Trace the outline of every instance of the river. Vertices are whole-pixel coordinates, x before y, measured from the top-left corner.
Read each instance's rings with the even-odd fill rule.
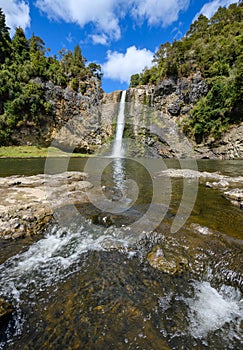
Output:
[[[111,159],[71,158],[68,162],[68,170],[82,171],[91,169],[90,182],[100,181],[107,197],[112,196],[114,204],[118,201],[120,210],[110,213],[94,205],[78,205],[79,219],[66,226],[54,222],[44,234],[16,241],[0,241],[1,256],[0,275],[0,294],[13,303],[16,311],[10,323],[2,327],[0,333],[0,349],[161,349],[241,349],[242,333],[242,233],[243,221],[242,210],[223,197],[221,191],[198,184],[194,203],[189,203],[190,210],[184,224],[175,232],[171,232],[171,228],[176,219],[182,198],[185,184],[182,179],[161,180],[157,175],[165,168],[180,168],[180,163],[175,160],[143,159]],[[21,174],[30,175],[46,172],[45,159],[0,159],[0,176]],[[243,164],[242,160],[228,161],[202,160],[196,162],[199,171],[218,172],[231,177],[243,175]],[[51,161],[52,169],[63,170],[63,160],[54,157]],[[99,162],[102,162],[103,170],[100,178]],[[155,181],[162,181],[161,190]],[[166,268],[159,266],[158,261],[163,262]]]

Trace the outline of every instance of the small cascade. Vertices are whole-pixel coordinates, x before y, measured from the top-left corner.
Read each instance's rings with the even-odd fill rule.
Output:
[[[114,143],[113,148],[112,157],[119,158],[120,158],[123,156],[122,147],[122,141],[125,123],[125,106],[126,90],[122,91],[122,92],[119,109],[117,121],[116,134]]]

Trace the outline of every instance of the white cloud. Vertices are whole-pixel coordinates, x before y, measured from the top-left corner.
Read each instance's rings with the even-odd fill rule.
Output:
[[[30,11],[29,4],[23,0],[0,0],[0,6],[5,14],[6,18],[6,23],[9,28],[10,26],[10,30],[11,36],[14,32],[16,27],[20,27],[24,30],[28,27],[30,26]]]
[[[64,1],[56,0],[36,0],[35,3],[37,7],[51,19],[64,21],[70,23],[75,23],[82,27],[89,23],[94,24],[94,32],[92,38],[94,43],[107,44],[108,40],[118,40],[121,36],[120,20],[126,15],[132,17],[135,23],[142,23],[143,21],[147,21],[149,25],[161,25],[165,27],[171,24],[178,19],[179,12],[188,8],[190,0],[105,0],[68,0]],[[104,39],[106,35],[107,40]]]
[[[133,0],[134,5],[132,9],[132,13],[134,17],[140,20],[146,19],[150,25],[156,25],[161,24],[165,27],[171,24],[178,19],[179,12],[188,8],[190,0]]]
[[[95,44],[107,45],[108,43],[108,39],[107,35],[103,33],[104,34],[99,34],[101,35],[97,34],[91,35],[91,37],[93,41],[94,45]]]
[[[236,0],[213,0],[213,1],[206,3],[196,15],[193,20],[193,22],[198,18],[201,13],[209,19],[215,14],[219,7],[228,7],[230,4],[235,3],[238,1]]]
[[[118,21],[114,11],[115,5],[116,4],[114,0],[91,0],[68,0],[64,1],[56,0],[37,0],[36,5],[41,11],[47,14],[48,18],[56,20],[62,20],[69,23],[75,23],[82,27],[89,23],[93,23],[98,31],[102,33],[108,33],[111,39],[115,39],[115,40],[120,38],[120,29]]]
[[[109,78],[113,80],[117,80],[121,82],[121,83],[125,82],[129,83],[131,75],[136,73],[140,73],[145,66],[149,67],[152,65],[153,53],[146,49],[138,49],[134,46],[130,46],[132,47],[127,48],[126,53],[120,53],[116,51],[112,52],[108,51],[107,59],[106,63],[102,66],[105,78]]]

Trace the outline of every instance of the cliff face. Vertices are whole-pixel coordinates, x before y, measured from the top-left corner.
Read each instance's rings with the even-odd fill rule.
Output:
[[[124,136],[127,150],[129,156],[176,157],[188,156],[202,158],[218,158],[227,159],[243,157],[243,123],[231,129],[217,141],[211,140],[206,144],[197,145],[185,137],[178,126],[189,116],[190,111],[201,96],[207,95],[208,85],[198,72],[193,77],[176,81],[165,79],[157,86],[149,85],[128,89],[126,99],[126,123]],[[100,87],[100,81],[94,77],[86,81],[85,92],[76,92],[68,87],[64,89],[49,82],[44,82],[39,79],[34,80],[43,89],[46,102],[50,103],[52,107],[49,116],[40,116],[38,124],[28,123],[21,125],[11,137],[11,143],[22,145],[56,146],[65,150],[90,154],[97,152],[101,149],[104,154],[106,143],[108,152],[115,131],[116,117],[118,112],[121,90],[108,94],[104,93]]]
[[[22,125],[12,134],[11,138],[12,144],[24,145],[33,145],[48,146],[52,145],[57,146],[65,150],[78,151],[85,153],[91,153],[95,151],[99,145],[103,143],[112,133],[111,122],[107,121],[108,115],[106,114],[102,118],[103,92],[100,86],[100,81],[93,77],[86,81],[85,92],[76,92],[68,87],[64,89],[55,85],[51,82],[44,82],[39,79],[35,79],[35,83],[40,85],[44,91],[45,100],[50,103],[52,107],[49,115],[39,116],[37,126],[32,123],[26,123]]]
[[[231,128],[217,141],[212,139],[206,143],[198,145],[191,140],[189,140],[182,134],[180,126],[184,120],[190,118],[190,112],[193,107],[200,97],[205,96],[209,90],[206,82],[198,72],[189,78],[184,78],[175,82],[170,79],[165,79],[158,86],[151,85],[147,85],[129,89],[127,99],[129,103],[128,124],[125,131],[130,138],[134,138],[140,145],[140,151],[135,153],[142,155],[147,153],[153,156],[170,157],[181,157],[188,156],[200,158],[209,158],[230,159],[243,157],[243,123]]]
[[[104,93],[100,86],[100,81],[93,77],[86,81],[85,92],[76,92],[68,87],[64,89],[55,85],[51,82],[44,82],[39,79],[35,79],[35,83],[40,85],[44,91],[45,100],[50,103],[52,107],[49,115],[40,116],[38,126],[33,123],[27,123],[20,126],[17,131],[12,134],[11,139],[11,143],[19,145],[38,145],[47,147],[51,145],[67,151],[91,154],[99,150],[102,145],[106,144],[115,132],[115,122],[119,106],[121,91],[116,91],[109,94]]]

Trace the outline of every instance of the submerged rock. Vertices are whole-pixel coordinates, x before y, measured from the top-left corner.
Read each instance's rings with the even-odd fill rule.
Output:
[[[199,181],[206,181],[204,180],[212,181],[216,180],[217,181],[219,186],[223,187],[228,185],[229,184],[243,184],[243,176],[233,177],[225,175],[223,175],[217,172],[207,172],[205,171],[201,172],[196,170],[188,169],[169,169],[161,171],[158,175],[159,176],[168,176],[172,178],[197,178],[201,180]],[[215,182],[214,181],[214,185],[218,184]],[[207,182],[208,187],[209,186],[209,182]]]
[[[0,327],[4,326],[11,318],[12,315],[14,311],[14,307],[8,302],[3,298],[0,297]]]
[[[243,189],[236,188],[229,191],[224,192],[224,197],[229,200],[230,200],[232,204],[239,206],[240,206],[241,209],[243,209]]]
[[[161,246],[159,246],[159,245],[154,247],[147,257],[149,263],[152,267],[161,271],[168,274],[173,275],[177,273],[181,273],[187,268],[188,264],[188,260],[184,257],[175,253],[175,255],[166,253],[166,257]]]

